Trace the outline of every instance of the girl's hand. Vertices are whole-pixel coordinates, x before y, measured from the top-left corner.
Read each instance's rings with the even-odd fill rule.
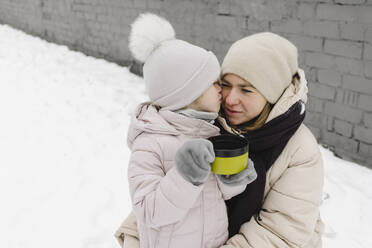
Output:
[[[210,163],[214,162],[215,156],[213,149],[213,144],[209,140],[203,139],[194,139],[185,142],[178,150],[176,153],[174,161],[175,161],[175,166],[179,173],[188,181],[195,185],[199,185],[204,183],[208,177],[211,169]]]
[[[256,180],[257,176],[256,170],[255,170],[253,161],[250,159],[248,159],[247,167],[242,171],[236,174],[232,175],[217,175],[220,180],[225,184],[232,186],[236,186],[241,185],[248,184]]]

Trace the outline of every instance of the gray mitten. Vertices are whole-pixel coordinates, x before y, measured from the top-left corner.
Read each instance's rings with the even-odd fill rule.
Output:
[[[174,158],[175,166],[178,172],[188,181],[195,185],[199,185],[205,182],[208,176],[211,169],[210,163],[214,161],[215,155],[213,149],[213,144],[209,140],[203,139],[194,139],[185,142],[177,151]]]
[[[250,159],[248,159],[247,167],[242,171],[236,174],[232,175],[217,175],[218,177],[224,184],[232,186],[236,186],[241,185],[248,184],[256,180],[257,176],[256,170],[255,170],[253,161]]]

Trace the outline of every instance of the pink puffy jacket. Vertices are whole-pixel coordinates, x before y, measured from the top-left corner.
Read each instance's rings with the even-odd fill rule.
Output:
[[[188,117],[169,111],[158,110],[149,104],[143,104],[138,107],[129,129],[128,136],[128,144],[132,152],[129,165],[128,172],[130,191],[134,211],[137,218],[141,248],[166,248],[170,247],[179,248],[185,247],[200,248],[218,247],[226,242],[228,235],[228,223],[226,209],[224,201],[240,193],[245,189],[245,185],[233,187],[228,186],[219,181],[212,172],[205,183],[199,186],[195,186],[184,179],[173,166],[174,155],[179,147],[187,140],[193,138],[205,138],[219,134],[219,128],[203,120]]]

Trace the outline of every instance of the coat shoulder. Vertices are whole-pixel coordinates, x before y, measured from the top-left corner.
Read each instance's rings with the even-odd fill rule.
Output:
[[[165,134],[144,133],[139,135],[133,143],[132,148],[132,152],[140,150],[152,152],[156,154],[161,161],[172,161],[175,153],[185,140],[186,139],[184,136]]]
[[[320,156],[320,151],[317,140],[316,139],[310,130],[306,125],[302,124],[290,140],[287,145],[291,148],[292,154],[293,159],[308,160],[314,159]]]

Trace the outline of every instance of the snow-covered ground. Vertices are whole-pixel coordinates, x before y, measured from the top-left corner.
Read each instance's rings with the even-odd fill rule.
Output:
[[[129,114],[139,102],[146,100],[142,79],[130,73],[127,69],[106,61],[86,56],[82,54],[28,35],[4,25],[0,25],[0,197],[0,247],[5,248],[98,248],[119,247],[112,235],[131,208],[126,177],[126,169],[129,153],[126,143],[126,132],[129,121]],[[329,151],[320,146],[325,162],[325,191],[321,214],[327,226],[324,241],[324,248],[372,248],[372,170],[338,159]]]

